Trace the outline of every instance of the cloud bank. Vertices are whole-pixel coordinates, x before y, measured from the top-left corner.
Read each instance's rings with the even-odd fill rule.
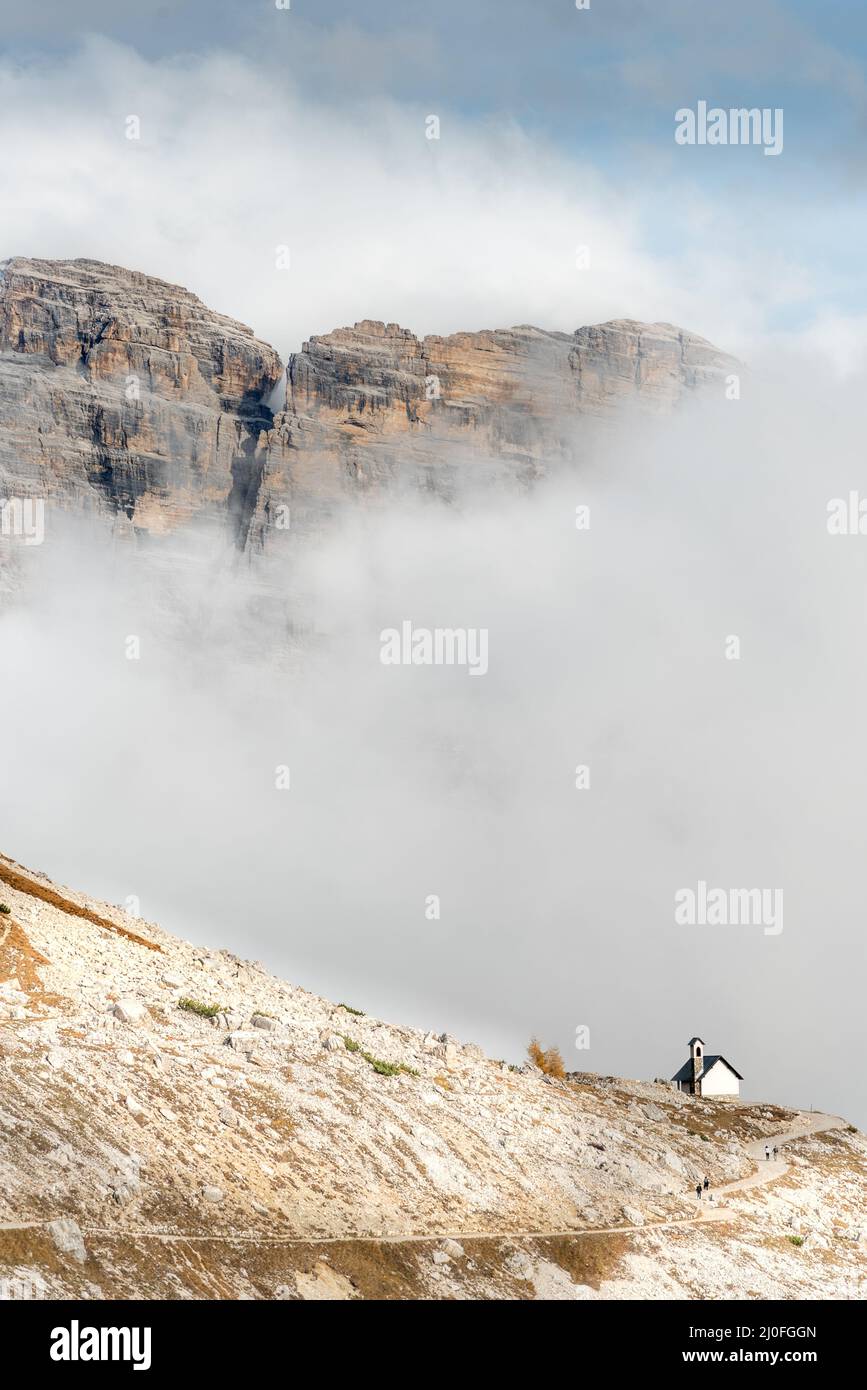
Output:
[[[694,1031],[745,1073],[748,1095],[867,1117],[846,1073],[828,1062],[857,1052],[860,1030],[864,841],[859,731],[867,684],[863,644],[864,537],[827,534],[827,501],[867,482],[857,449],[858,394],[824,379],[753,377],[741,397],[585,444],[580,471],[562,473],[520,499],[492,489],[449,504],[402,499],[346,517],[322,536],[294,536],[289,555],[242,575],[229,554],[181,536],[184,566],[115,548],[96,532],[49,530],[44,547],[27,551],[27,594],[0,621],[6,677],[0,688],[6,790],[0,844],[23,861],[117,902],[136,894],[147,919],[266,962],[294,981],[377,1014],[479,1040],[495,1055],[518,1059],[531,1031],[559,1044],[573,1067],[649,1077],[672,1073]],[[422,626],[487,629],[489,672],[472,680],[466,668],[382,666],[380,633],[407,620]],[[782,890],[785,928],[678,924],[674,895],[703,881],[720,888]],[[575,1028],[590,1028],[590,1051],[575,1051]],[[128,635],[141,637],[141,659],[125,659]],[[576,506],[590,507],[590,529],[575,529]],[[726,659],[732,635],[740,641],[740,660]]]
[[[220,52],[151,60],[106,39],[93,38],[72,53],[0,65],[0,138],[6,167],[1,254],[105,259],[192,287],[211,306],[249,323],[285,355],[312,334],[369,317],[398,322],[422,335],[528,322],[572,332],[578,325],[620,317],[673,321],[747,356],[781,330],[823,355],[828,332],[811,330],[814,303],[828,287],[827,242],[817,221],[837,219],[832,203],[805,220],[826,248],[825,258],[798,257],[763,201],[731,203],[725,191],[701,186],[694,151],[677,147],[671,134],[641,158],[628,179],[576,150],[568,155],[506,114],[473,120],[433,99],[319,100],[268,65]],[[863,319],[847,320],[849,336],[863,343]],[[438,115],[439,139],[427,139],[429,115]],[[724,151],[744,160],[762,152]]]

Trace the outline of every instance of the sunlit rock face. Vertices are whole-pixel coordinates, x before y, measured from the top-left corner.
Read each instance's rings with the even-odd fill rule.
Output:
[[[725,378],[737,365],[704,340],[667,324],[646,324],[625,320],[582,328],[570,335],[527,326],[419,339],[401,326],[368,320],[312,339],[288,363],[285,409],[276,415],[257,505],[248,531],[253,544],[264,544],[277,507],[290,503],[300,524],[362,492],[370,499],[392,495],[396,488],[419,489],[449,498],[466,484],[491,482],[525,486],[561,463],[579,462],[593,431],[633,410],[661,413],[672,410],[696,390],[725,390]]]
[[[211,513],[243,526],[242,497],[256,473],[258,438],[272,423],[264,402],[282,372],[279,356],[243,325],[209,310],[187,290],[141,274],[87,260],[52,262],[15,258],[0,266],[0,480],[5,495],[44,495],[63,504],[100,511],[147,532],[164,533],[199,515]]]
[[[581,440],[597,423],[614,419],[631,409],[667,412],[700,387],[720,391],[733,362],[702,339],[668,325],[621,320],[561,334],[527,326],[419,339],[403,327],[368,320],[312,339],[288,360],[283,408],[274,416],[269,405],[283,370],[278,354],[242,324],[210,310],[189,291],[143,274],[87,260],[45,261],[16,258],[0,266],[0,495],[45,497],[60,506],[104,513],[118,530],[157,537],[198,519],[219,525],[239,549],[264,550],[275,527],[318,525],[357,497],[382,500],[405,488],[449,496],[473,481],[526,485],[558,463],[581,457]]]

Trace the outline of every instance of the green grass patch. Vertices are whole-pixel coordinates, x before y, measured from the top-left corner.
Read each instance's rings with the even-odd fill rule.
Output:
[[[353,1007],[342,1001],[337,1007],[341,1008],[350,1014],[356,1016],[361,1017],[365,1016],[364,1012]]]
[[[385,1076],[395,1076],[403,1073],[414,1076],[420,1076],[419,1072],[406,1064],[402,1063],[391,1063],[378,1058],[367,1052],[362,1050],[359,1043],[346,1035],[341,1035],[347,1051],[359,1054],[373,1069],[377,1074]]]
[[[787,1237],[791,1244],[796,1247],[800,1247],[804,1245],[805,1241],[805,1237],[798,1235],[791,1235]]]
[[[361,1052],[361,1055],[377,1074],[387,1076],[395,1076],[402,1073],[414,1076],[421,1075],[418,1071],[403,1063],[392,1063],[377,1058],[366,1052]]]
[[[11,912],[11,908],[7,904],[3,903],[0,906],[0,914],[9,915]]]
[[[195,1014],[201,1017],[212,1018],[225,1011],[224,1006],[217,1004],[207,1004],[187,997],[183,997],[178,1000],[178,1008]]]

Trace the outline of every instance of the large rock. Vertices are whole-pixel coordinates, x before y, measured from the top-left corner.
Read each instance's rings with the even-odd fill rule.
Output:
[[[87,1258],[87,1252],[81,1230],[77,1223],[71,1218],[58,1218],[48,1223],[47,1229],[58,1251],[68,1255],[78,1263],[84,1263]]]
[[[122,1022],[130,1026],[139,1026],[147,1020],[148,1014],[146,1006],[138,1000],[127,998],[121,998],[115,1003],[113,1011],[115,1017]]]

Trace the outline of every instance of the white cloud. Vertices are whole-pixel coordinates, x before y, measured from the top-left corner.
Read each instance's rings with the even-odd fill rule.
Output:
[[[452,506],[423,501],[359,508],[329,530],[295,534],[262,595],[263,575],[177,537],[184,563],[168,565],[166,550],[117,547],[79,523],[66,546],[59,515],[49,514],[45,545],[22,552],[30,575],[20,604],[0,617],[4,663],[16,678],[0,683],[0,725],[7,730],[0,845],[17,858],[102,897],[140,896],[145,915],[186,936],[266,959],[285,976],[394,1020],[451,1031],[516,1059],[533,1030],[558,1043],[574,1062],[617,1074],[654,1076],[679,1063],[683,1040],[699,1028],[746,1073],[750,1095],[840,1110],[863,1122],[863,1102],[828,1056],[859,1048],[865,827],[860,727],[867,677],[862,647],[865,537],[829,537],[826,502],[860,486],[860,380],[847,387],[798,372],[781,386],[753,379],[739,402],[709,401],[701,412],[624,428],[585,454],[582,469],[517,498],[493,491]],[[685,928],[674,921],[674,893],[703,879],[720,888],[783,888],[786,928],[778,938],[750,928]],[[453,668],[381,666],[380,632],[407,619],[422,627],[488,628],[490,668],[483,680]],[[591,1026],[593,1051],[572,1052],[576,1025]],[[425,895],[442,895],[442,920],[424,918]],[[591,529],[574,529],[575,503],[591,505]],[[124,637],[141,636],[142,660],[125,660]],[[287,625],[316,637],[287,652]],[[291,791],[275,790],[276,766],[291,766]],[[591,789],[575,789],[575,765],[591,767]],[[740,636],[742,660],[726,661],[725,638]]]
[[[691,191],[676,160],[654,169],[648,184],[619,188],[593,168],[546,148],[509,122],[470,123],[443,109],[440,141],[425,139],[426,107],[385,103],[337,106],[311,103],[242,57],[221,54],[153,63],[107,40],[93,39],[74,56],[0,68],[0,138],[4,151],[4,204],[0,253],[53,257],[88,256],[130,266],[191,287],[212,307],[240,317],[285,354],[308,336],[367,316],[397,321],[418,333],[455,331],[530,322],[567,331],[589,322],[624,316],[675,321],[742,353],[757,347],[768,310],[803,299],[805,270],[788,266],[782,292],[768,244],[750,245],[739,232],[738,213]],[[665,207],[666,245],[644,249],[649,222]],[[133,113],[141,119],[141,141],[127,140],[124,120]],[[290,246],[291,270],[275,269],[275,247]],[[576,268],[576,247],[590,247],[590,268]]]

